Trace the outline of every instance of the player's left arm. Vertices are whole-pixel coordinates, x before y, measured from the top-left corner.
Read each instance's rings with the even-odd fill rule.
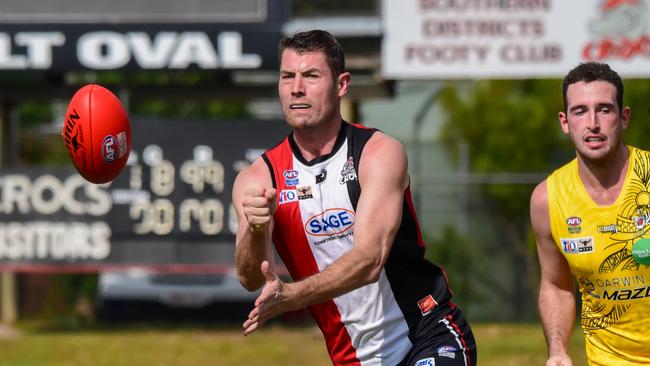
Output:
[[[367,143],[358,164],[358,178],[362,189],[355,214],[354,231],[354,247],[321,272],[298,282],[290,283],[282,283],[269,269],[268,263],[261,266],[266,279],[266,284],[247,320],[244,324],[244,333],[249,334],[270,318],[284,312],[323,302],[378,280],[391,248],[395,236],[401,222],[404,191],[408,185],[406,153],[398,141],[377,131]]]

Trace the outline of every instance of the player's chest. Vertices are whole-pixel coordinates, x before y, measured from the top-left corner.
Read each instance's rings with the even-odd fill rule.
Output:
[[[354,223],[355,202],[358,198],[359,188],[357,171],[352,158],[343,153],[338,153],[328,160],[312,165],[305,165],[296,161],[289,170],[283,173],[283,177],[288,176],[278,186],[278,205],[276,211],[276,218],[301,222],[308,234],[315,234],[336,232]]]

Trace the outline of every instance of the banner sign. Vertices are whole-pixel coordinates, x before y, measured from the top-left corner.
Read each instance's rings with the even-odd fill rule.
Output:
[[[494,78],[561,77],[581,62],[596,61],[608,63],[624,77],[646,77],[650,75],[650,0],[407,0],[401,1],[383,0],[384,37],[382,51],[382,76],[391,79],[449,79]]]
[[[0,266],[10,264],[144,265],[215,265],[232,263],[237,222],[231,200],[232,187],[236,174],[257,158],[263,151],[279,142],[289,132],[286,123],[278,121],[186,121],[134,120],[133,125],[133,150],[126,168],[113,182],[103,185],[94,185],[83,180],[72,167],[4,169],[0,177]]]
[[[219,26],[195,24],[133,25],[73,25],[67,24],[55,25],[33,24],[28,25],[0,24],[0,71],[51,71],[58,72],[80,70],[182,70],[191,68],[209,70],[276,70],[278,65],[277,45],[282,36],[279,26],[275,27],[255,25],[223,25]]]
[[[288,18],[291,10],[291,4],[284,0],[190,0],[184,1],[170,0],[114,0],[107,2],[80,0],[28,0],[12,1],[0,1],[0,23],[18,23],[23,24],[32,23],[85,23],[90,24],[113,23],[132,23],[136,24],[151,23],[246,23],[280,23]]]

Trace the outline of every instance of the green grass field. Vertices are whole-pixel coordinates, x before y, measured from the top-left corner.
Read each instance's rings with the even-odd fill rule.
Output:
[[[245,338],[237,327],[175,327],[167,325],[158,327],[140,326],[78,328],[73,330],[64,328],[52,329],[24,325],[15,336],[0,338],[0,366],[49,366],[90,365],[94,366],[145,365],[173,366],[182,365],[216,365],[230,366],[261,363],[267,366],[306,365],[330,365],[319,330],[315,327],[285,327],[273,324]],[[475,324],[474,329],[479,349],[479,365],[544,365],[546,350],[541,327],[537,324]],[[576,330],[572,339],[572,357],[575,365],[586,364],[581,331]]]

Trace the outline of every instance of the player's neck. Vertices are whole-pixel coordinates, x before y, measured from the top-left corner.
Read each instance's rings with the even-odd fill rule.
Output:
[[[609,205],[614,203],[618,197],[624,184],[625,179],[629,164],[629,150],[625,145],[621,145],[611,156],[596,161],[579,158],[578,171],[582,182],[585,188],[594,201],[600,205]]]
[[[342,119],[340,116],[338,118],[314,127],[303,129],[294,129],[293,136],[295,142],[299,148],[302,155],[305,160],[309,161],[321,156],[331,153],[337,139],[341,127]]]

